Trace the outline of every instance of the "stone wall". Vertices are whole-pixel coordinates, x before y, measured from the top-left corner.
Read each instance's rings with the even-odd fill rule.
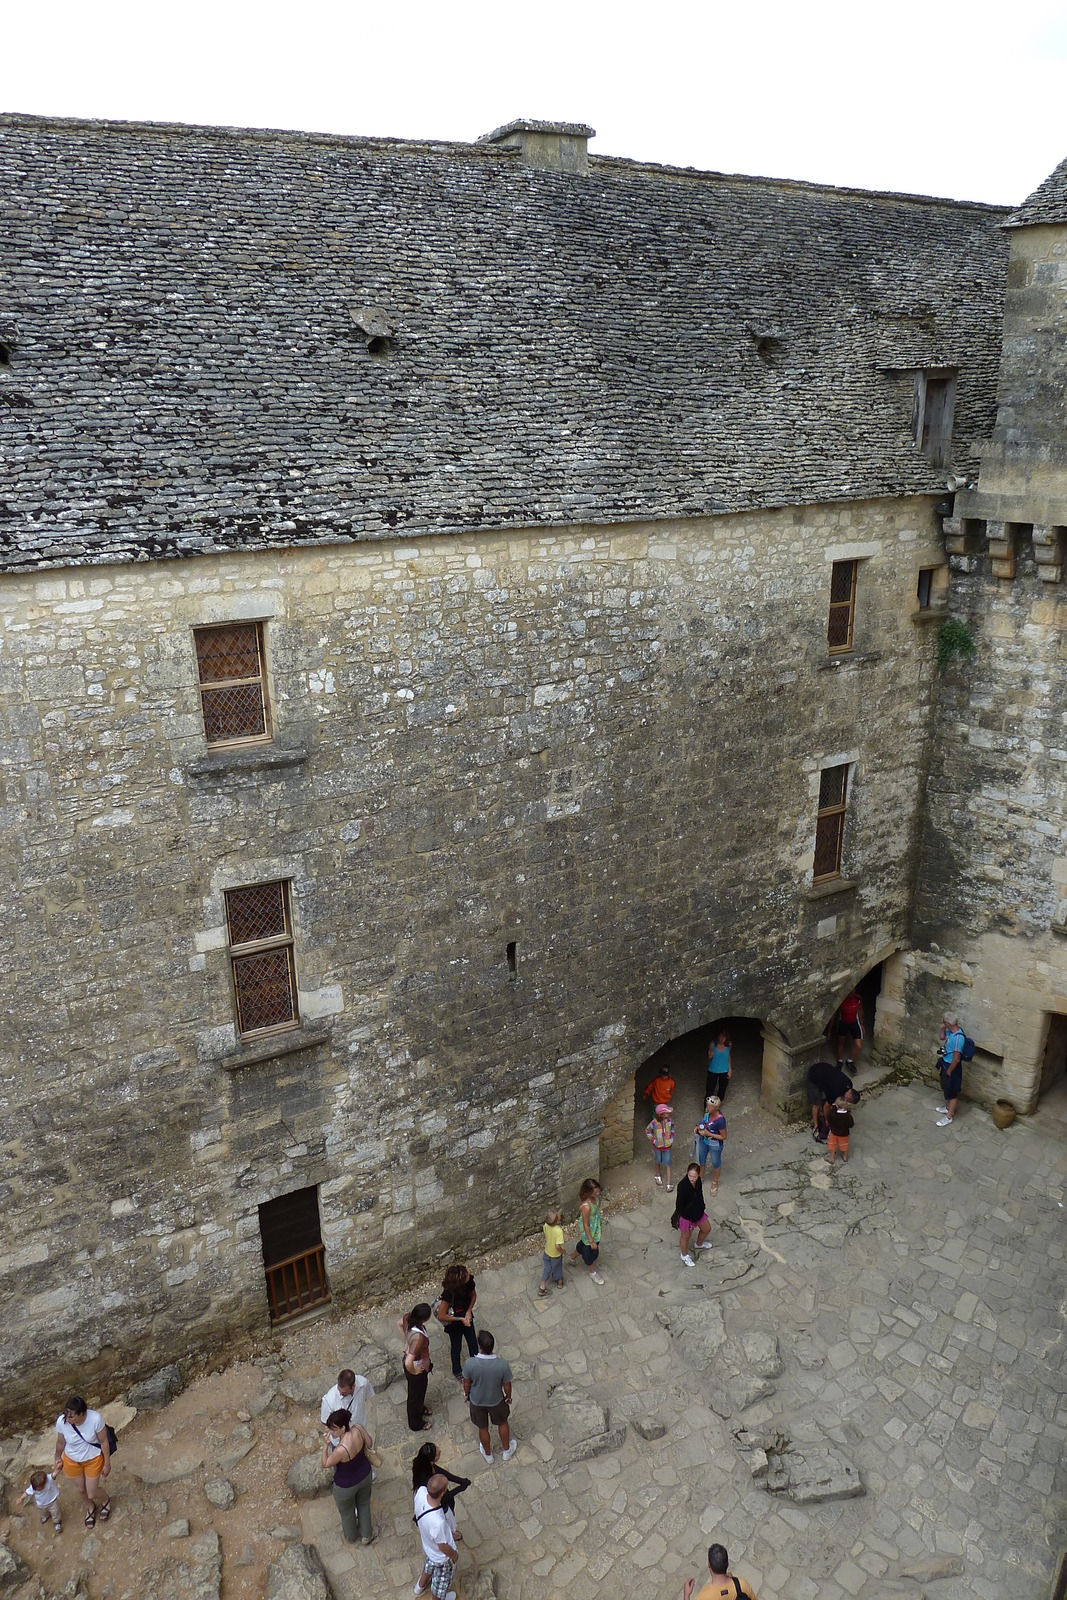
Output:
[[[959,495],[945,537],[952,561],[950,609],[972,627],[977,655],[949,666],[942,686],[916,907],[914,950],[907,956],[906,1004],[931,1053],[943,1010],[956,1009],[979,1049],[964,1077],[964,1093],[985,1103],[1002,1095],[1027,1112],[1037,1103],[1050,1033],[1058,1039],[1056,1017],[1067,1013],[1067,600],[1063,584],[1067,515],[1067,445],[1062,424],[1067,369],[1067,226],[1040,225],[1012,229],[996,430],[983,452],[978,490]]]
[[[0,684],[5,708],[3,848],[11,911],[0,972],[7,1330],[0,1365],[6,1416],[26,1416],[44,1391],[133,1373],[172,1357],[221,1350],[268,1326],[257,1205],[301,1186],[318,1184],[330,1284],[338,1302],[394,1288],[426,1264],[524,1230],[596,1160],[605,1106],[659,1044],[719,1015],[760,1015],[784,1042],[773,1102],[784,1107],[798,1090],[788,1044],[812,1040],[852,981],[906,936],[933,706],[933,632],[912,622],[917,569],[943,559],[931,500],[881,501],[686,522],[213,556],[3,579]],[[302,1026],[252,1055],[237,1039],[223,908],[224,889],[276,877],[290,878]],[[275,735],[273,745],[209,755],[200,718],[192,626],[241,618],[264,619]],[[842,884],[813,892],[811,871],[820,765],[855,762]],[[830,561],[861,560],[854,654],[826,656]]]
[[[927,821],[917,895],[914,949],[907,956],[906,1008],[925,1058],[932,1054],[942,1011],[955,1008],[979,1049],[974,1064],[965,1074],[964,1094],[986,1103],[1002,1095],[1027,1112],[1036,1105],[1050,1015],[1067,1012],[1067,602],[1063,586],[1039,579],[1031,542],[1019,538],[1014,580],[993,578],[989,555],[980,550],[962,561],[953,579],[953,606],[972,623],[978,651],[973,661],[952,663],[941,690],[939,726],[927,803]]]

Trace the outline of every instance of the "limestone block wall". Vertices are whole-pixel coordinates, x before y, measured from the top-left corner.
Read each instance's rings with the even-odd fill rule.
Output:
[[[1067,344],[1063,338],[1067,319],[1067,227],[1058,224],[1012,228],[998,391],[997,423],[991,440],[981,448],[980,492],[989,516],[1060,526],[1067,517],[1067,433],[1064,428],[1063,398],[1067,382]]]
[[[43,1388],[122,1375],[191,1351],[219,1351],[268,1325],[257,1206],[292,1189],[318,1184],[330,1287],[339,1302],[390,1289],[422,1265],[527,1228],[596,1161],[606,1105],[659,1044],[721,1014],[762,1016],[784,1042],[815,1038],[843,992],[907,931],[934,698],[933,633],[911,622],[918,569],[943,559],[931,501],[917,498],[682,522],[243,553],[7,577],[2,581],[3,857],[10,920],[0,959],[4,1215],[0,1275],[9,1313],[0,1361],[4,1412],[25,1415]],[[290,881],[302,1028],[253,1060],[236,1035],[223,891],[279,876]],[[275,741],[228,755],[205,750],[191,629],[238,618],[263,620]],[[813,896],[811,876],[820,767],[853,763],[842,884]],[[830,562],[855,556],[860,563],[854,654],[831,661],[826,644]],[[785,1071],[771,1099],[783,1107],[797,1090]]]
[[[1037,1100],[1050,1016],[1067,1013],[1067,599],[1063,585],[1041,580],[1030,540],[1019,537],[1014,580],[994,579],[987,553],[963,559],[953,579],[953,606],[972,621],[977,645],[975,660],[949,667],[942,690],[918,888],[914,948],[907,957],[906,1005],[922,1039],[922,1052],[933,1051],[941,1012],[955,1008],[979,1048],[974,1065],[965,1075],[964,1093],[984,1102],[1006,1095],[1022,1111],[1032,1110]]]

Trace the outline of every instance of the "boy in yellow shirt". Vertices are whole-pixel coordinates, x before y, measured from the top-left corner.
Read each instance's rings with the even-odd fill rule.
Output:
[[[564,1236],[561,1211],[554,1209],[546,1214],[544,1226],[543,1273],[538,1292],[541,1297],[547,1293],[549,1280],[555,1281],[558,1288],[564,1285],[563,1268],[563,1258]]]

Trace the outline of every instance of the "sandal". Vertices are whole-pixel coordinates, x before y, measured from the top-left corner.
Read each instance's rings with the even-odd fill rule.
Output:
[[[662,1179],[659,1174],[655,1174],[654,1180],[657,1186],[662,1186]]]
[[[543,1296],[547,1294],[547,1284],[541,1283],[538,1288],[538,1295]]]
[[[108,1497],[98,1510],[98,1516],[101,1521],[106,1521],[110,1515],[111,1505],[110,1497]]]
[[[84,1521],[84,1526],[89,1529],[95,1528],[97,1517],[96,1508],[91,1505],[86,1514]]]

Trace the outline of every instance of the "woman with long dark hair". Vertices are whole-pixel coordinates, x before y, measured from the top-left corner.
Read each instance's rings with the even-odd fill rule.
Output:
[[[477,1336],[473,1321],[473,1309],[477,1299],[475,1280],[465,1265],[455,1264],[447,1269],[444,1276],[441,1299],[436,1313],[439,1320],[446,1329],[450,1340],[452,1373],[457,1380],[462,1381],[462,1348],[465,1340],[470,1357],[477,1354]]]
[[[405,1342],[403,1364],[407,1386],[407,1420],[410,1431],[428,1431],[431,1425],[432,1410],[425,1405],[429,1374],[432,1368],[429,1351],[429,1340],[426,1325],[432,1314],[432,1307],[426,1303],[420,1303],[398,1320],[398,1327],[404,1336]]]

